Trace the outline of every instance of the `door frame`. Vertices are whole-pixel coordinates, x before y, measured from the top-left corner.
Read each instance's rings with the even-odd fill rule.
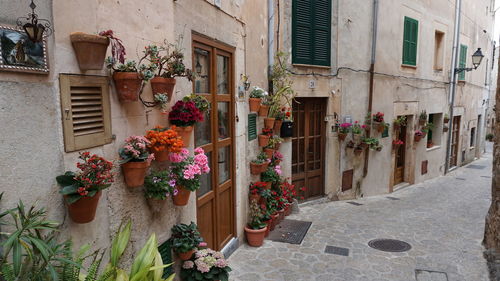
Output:
[[[204,48],[208,47],[212,49],[210,62],[212,67],[217,67],[216,62],[213,58],[218,53],[212,54],[214,49],[219,50],[223,54],[230,57],[228,87],[228,97],[230,116],[229,125],[231,133],[230,148],[230,162],[231,172],[230,170],[231,183],[228,188],[232,188],[232,193],[231,197],[232,203],[231,213],[232,227],[232,231],[233,235],[220,242],[220,245],[211,245],[216,250],[221,250],[232,238],[237,237],[237,231],[236,204],[237,200],[236,189],[236,144],[235,140],[236,136],[235,119],[236,113],[235,90],[235,52],[236,48],[217,40],[193,31],[192,30],[191,39],[192,48],[191,52],[192,64],[192,69],[195,69],[194,48],[199,47]],[[215,207],[211,210],[214,221],[213,232],[215,242],[219,242],[218,235],[218,229],[219,225],[218,218],[218,191],[214,193],[214,201]],[[224,186],[218,183],[218,165],[211,167],[212,174],[211,178],[212,184],[212,191],[214,186]],[[216,138],[218,143],[218,131],[216,122],[217,118],[211,118],[211,129],[212,139]],[[198,221],[198,207],[202,205],[204,200],[209,200],[205,194],[199,198],[196,196],[196,216]],[[218,144],[212,142],[212,162],[216,162],[218,158]],[[213,91],[212,87],[216,87],[216,75],[212,75],[210,80],[211,84],[211,91]],[[193,93],[195,88],[195,80],[193,80],[192,85]],[[213,101],[218,103],[218,100]],[[211,115],[215,116],[216,113]]]

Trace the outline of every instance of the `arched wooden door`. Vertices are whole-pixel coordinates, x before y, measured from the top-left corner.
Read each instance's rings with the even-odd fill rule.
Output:
[[[203,237],[211,248],[219,250],[235,236],[235,178],[234,121],[234,106],[233,55],[234,49],[218,42],[193,34],[193,64],[192,68],[196,73],[196,77],[193,82],[193,91],[205,97],[210,101],[211,107],[210,111],[206,114],[204,121],[195,125],[195,147],[202,147],[207,153],[210,163],[211,172],[202,177],[201,187],[197,193],[197,223]]]

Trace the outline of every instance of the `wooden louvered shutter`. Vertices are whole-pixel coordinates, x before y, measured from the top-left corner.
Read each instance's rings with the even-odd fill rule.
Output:
[[[416,66],[417,58],[417,54],[418,32],[418,21],[409,17],[405,17],[404,22],[404,27],[403,50],[403,64],[408,65]]]
[[[65,150],[67,152],[75,151],[106,144],[112,142],[111,129],[111,122],[108,77],[98,76],[72,75],[60,74],[60,85],[62,116],[64,134]]]
[[[171,248],[170,241],[167,240],[158,247],[158,252],[160,253],[163,263],[164,264],[168,264],[172,263],[172,252]],[[173,274],[173,265],[163,269],[163,271],[162,278],[166,279],[167,278],[172,274]]]
[[[460,45],[459,64],[459,68],[464,68],[466,67],[467,55],[467,46],[463,45]],[[464,81],[466,72],[464,71],[463,71],[458,74],[458,80],[460,81]]]
[[[331,0],[314,0],[314,18],[313,35],[314,33],[313,42],[313,65],[330,66],[331,35]]]
[[[249,114],[248,115],[248,142],[257,138],[257,114],[253,113]]]

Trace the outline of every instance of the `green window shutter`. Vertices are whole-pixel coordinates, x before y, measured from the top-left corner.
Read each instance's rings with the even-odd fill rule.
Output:
[[[463,45],[460,45],[460,51],[459,64],[459,68],[464,68],[466,67],[467,53],[467,46]],[[466,72],[464,71],[463,71],[458,74],[458,80],[460,81],[464,81]]]
[[[431,128],[428,132],[427,137],[428,142],[432,142],[433,136],[433,131]],[[430,123],[434,124],[434,114],[429,114],[428,123]]]
[[[249,114],[248,115],[248,142],[257,138],[257,114],[253,113]]]
[[[417,59],[418,33],[418,21],[409,17],[405,17],[404,22],[404,27],[403,50],[403,64],[416,66]]]
[[[167,240],[158,247],[158,250],[161,256],[163,263],[164,264],[168,264],[172,263],[172,256],[171,247],[169,241]],[[173,270],[172,266],[170,266],[163,269],[163,273],[162,278],[165,279],[171,275],[172,273],[173,275]]]
[[[326,66],[330,66],[331,46],[331,0],[293,0],[292,5],[292,63]]]

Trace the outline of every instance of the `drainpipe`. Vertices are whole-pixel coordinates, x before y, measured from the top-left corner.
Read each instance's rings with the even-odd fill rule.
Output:
[[[374,71],[376,59],[377,34],[378,28],[378,10],[379,0],[373,0],[373,5],[372,28],[372,36],[371,53],[370,76],[369,89],[368,112],[372,111],[373,98],[374,90]],[[368,170],[369,154],[367,151],[364,158],[363,177],[366,177]],[[371,131],[370,129],[368,137],[372,136],[371,135]]]
[[[451,146],[451,142],[453,133],[453,113],[455,97],[456,89],[456,85],[457,73],[454,71],[457,67],[458,52],[459,44],[460,29],[461,15],[461,0],[456,0],[455,19],[454,35],[452,55],[452,59],[450,73],[450,86],[449,109],[449,117],[451,122],[447,140],[446,148],[445,165],[445,169],[444,173],[447,174],[449,171]]]
[[[274,64],[274,38],[275,40],[274,31],[274,0],[267,0],[268,8],[268,81],[269,93],[272,93],[273,89],[273,86],[272,81],[270,78],[272,73],[272,69]]]

